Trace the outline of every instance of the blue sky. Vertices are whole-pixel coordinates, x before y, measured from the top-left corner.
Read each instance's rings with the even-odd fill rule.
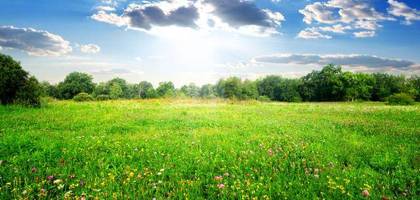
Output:
[[[260,0],[253,1],[235,0],[179,0],[157,1],[109,0],[2,0],[0,4],[0,52],[12,56],[21,61],[23,67],[41,80],[45,80],[55,83],[64,79],[65,75],[73,71],[80,71],[92,74],[96,82],[105,81],[115,77],[125,78],[130,82],[150,81],[155,84],[161,81],[173,81],[178,86],[192,82],[199,84],[213,83],[220,78],[231,76],[253,79],[270,74],[276,74],[288,77],[299,77],[330,62],[342,65],[345,70],[365,72],[384,72],[409,75],[420,74],[420,57],[418,51],[420,44],[420,4],[414,0]]]

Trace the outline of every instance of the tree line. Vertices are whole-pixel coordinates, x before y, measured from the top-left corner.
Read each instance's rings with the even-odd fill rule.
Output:
[[[420,76],[414,76],[407,78],[401,75],[393,75],[385,73],[362,73],[344,72],[340,66],[328,65],[319,71],[314,71],[301,78],[292,79],[274,75],[255,80],[243,80],[237,77],[221,79],[215,84],[207,84],[200,87],[192,83],[176,89],[172,82],[162,82],[155,88],[150,82],[144,81],[132,84],[121,78],[117,78],[97,84],[93,82],[93,77],[87,73],[75,72],[68,74],[64,80],[56,85],[45,81],[40,83],[33,77],[29,76],[27,72],[21,69],[20,64],[8,56],[0,55],[1,71],[0,69],[1,85],[0,92],[2,104],[13,103],[13,99],[28,104],[33,104],[41,96],[48,96],[59,99],[101,100],[116,99],[144,99],[180,97],[199,98],[221,98],[243,100],[281,101],[290,102],[313,101],[385,101],[392,95],[397,94],[420,101]]]

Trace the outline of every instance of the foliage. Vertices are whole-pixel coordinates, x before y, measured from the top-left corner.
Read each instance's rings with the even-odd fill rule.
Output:
[[[114,83],[110,85],[110,90],[109,95],[111,99],[118,99],[124,97],[124,92],[122,88],[120,83],[116,82],[114,82]]]
[[[77,102],[93,101],[95,99],[92,96],[87,93],[81,92],[83,93],[80,93],[73,97],[73,100]]]
[[[388,97],[388,104],[391,105],[412,105],[414,104],[414,100],[413,97],[405,93],[397,93],[399,94],[390,95],[392,96]]]
[[[181,87],[180,92],[181,90],[181,93],[185,94],[185,96],[193,98],[199,97],[200,93],[200,88],[193,83],[188,84],[190,85],[185,85]]]
[[[204,85],[200,88],[199,95],[201,98],[212,98],[216,97],[215,91],[215,87],[211,84],[206,84]]]
[[[19,62],[15,61],[12,57],[6,55],[0,54],[0,103],[4,105],[6,104],[19,103],[24,105],[35,106],[40,106],[40,97],[41,93],[40,89],[39,84],[35,77],[29,77],[29,74],[23,70]]]
[[[92,76],[84,73],[77,72],[73,72],[66,76],[65,80],[62,82],[58,84],[58,89],[60,94],[60,98],[65,99],[71,99],[76,95],[80,93],[92,93],[95,87],[94,83],[91,81],[93,80]]]
[[[141,81],[143,82],[140,82],[138,86],[139,86],[139,97],[143,99],[147,99],[156,98],[157,96],[156,92],[151,83],[146,81]]]
[[[381,73],[377,73],[373,74],[375,81],[375,83],[373,87],[372,96],[372,100],[375,101],[383,101],[388,97],[393,94],[403,92],[404,88],[405,78],[402,76],[394,76],[389,74]]]
[[[0,106],[0,188],[0,199],[224,199],[418,199],[420,179],[418,158],[420,131],[420,105],[405,107],[392,107],[379,103],[307,103],[291,104],[238,102],[234,103],[192,100],[175,101],[162,99],[149,101],[111,101],[80,104],[69,101],[51,102],[47,108],[33,109],[10,106]],[[364,189],[369,192],[370,198],[362,197]]]
[[[171,82],[161,82],[156,90],[157,96],[160,97],[164,98],[173,97],[175,96],[175,88],[173,83]]]
[[[103,101],[110,100],[111,99],[109,95],[98,95],[98,97],[97,95],[95,99],[99,101]]]

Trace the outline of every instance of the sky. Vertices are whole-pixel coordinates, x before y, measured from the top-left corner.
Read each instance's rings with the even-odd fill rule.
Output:
[[[57,83],[63,80],[67,74],[76,71],[90,73],[96,82],[106,81],[116,77],[123,78],[132,83],[143,81],[149,81],[156,85],[163,81],[172,81],[177,86],[190,83],[202,84],[214,83],[221,78],[236,76],[246,79],[255,79],[273,74],[291,78],[300,77],[327,64],[332,63],[342,66],[344,70],[358,72],[385,72],[395,74],[420,75],[420,3],[416,0],[203,0],[5,0],[0,0],[0,53],[10,55],[21,62],[23,68],[41,80]]]

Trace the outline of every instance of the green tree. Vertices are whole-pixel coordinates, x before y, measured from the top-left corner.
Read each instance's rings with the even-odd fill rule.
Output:
[[[375,101],[385,101],[387,97],[391,96],[393,94],[404,92],[405,84],[405,77],[403,76],[397,76],[389,74],[381,73],[374,73],[373,76],[375,80],[375,83],[372,90],[372,100]]]
[[[65,80],[62,82],[58,84],[58,88],[60,95],[61,98],[66,99],[71,99],[76,95],[83,92],[88,93],[92,93],[95,87],[94,83],[91,81],[93,80],[92,76],[85,73],[75,72],[73,72],[66,76]]]
[[[240,97],[242,92],[241,87],[241,81],[239,78],[235,77],[230,77],[225,80],[223,79],[219,80],[219,81],[216,85],[216,92],[219,97],[232,99]]]
[[[212,98],[216,96],[215,93],[215,88],[214,86],[210,84],[205,84],[207,85],[204,85],[200,88],[199,95],[201,98]]]
[[[35,77],[31,76],[22,87],[21,86],[17,92],[15,102],[22,105],[39,107],[41,104],[40,97],[42,93],[42,89],[39,83]]]
[[[200,92],[200,88],[193,83],[188,84],[190,85],[185,85],[182,87],[181,87],[180,91],[188,97],[198,97]]]
[[[113,83],[110,87],[110,95],[109,93],[110,98],[115,99],[122,98],[124,95],[123,91],[120,85],[121,84],[115,83]]]
[[[122,91],[122,95],[121,98],[130,98],[130,94],[129,87],[126,81],[127,80],[125,80],[121,78],[115,78],[107,82],[107,87],[110,91],[112,86],[112,85],[117,84],[119,85]],[[111,97],[111,94],[110,95]]]
[[[368,74],[358,73],[345,72],[343,75],[343,79],[345,91],[345,98],[347,101],[362,100],[367,100],[371,99],[372,91],[375,81],[372,75]]]
[[[0,54],[0,98],[1,104],[10,104],[14,102],[16,98],[17,91],[27,83],[28,77],[28,73],[22,69],[20,63],[16,61],[11,57],[6,55]]]
[[[242,82],[241,87],[241,95],[240,93],[239,99],[255,99],[259,96],[258,93],[257,85],[255,81],[246,80]]]
[[[173,83],[171,82],[161,82],[156,90],[157,96],[160,97],[174,97],[175,95],[175,88]]]
[[[145,99],[156,98],[157,95],[155,90],[153,86],[150,82],[144,81],[143,81],[138,84],[139,88],[139,94],[140,98]]]
[[[341,67],[330,64],[326,66],[320,71],[314,71],[307,75],[302,78],[302,85],[300,85],[300,93],[304,100],[309,101],[339,101],[344,100],[345,94],[345,90],[343,80],[343,73]]]

